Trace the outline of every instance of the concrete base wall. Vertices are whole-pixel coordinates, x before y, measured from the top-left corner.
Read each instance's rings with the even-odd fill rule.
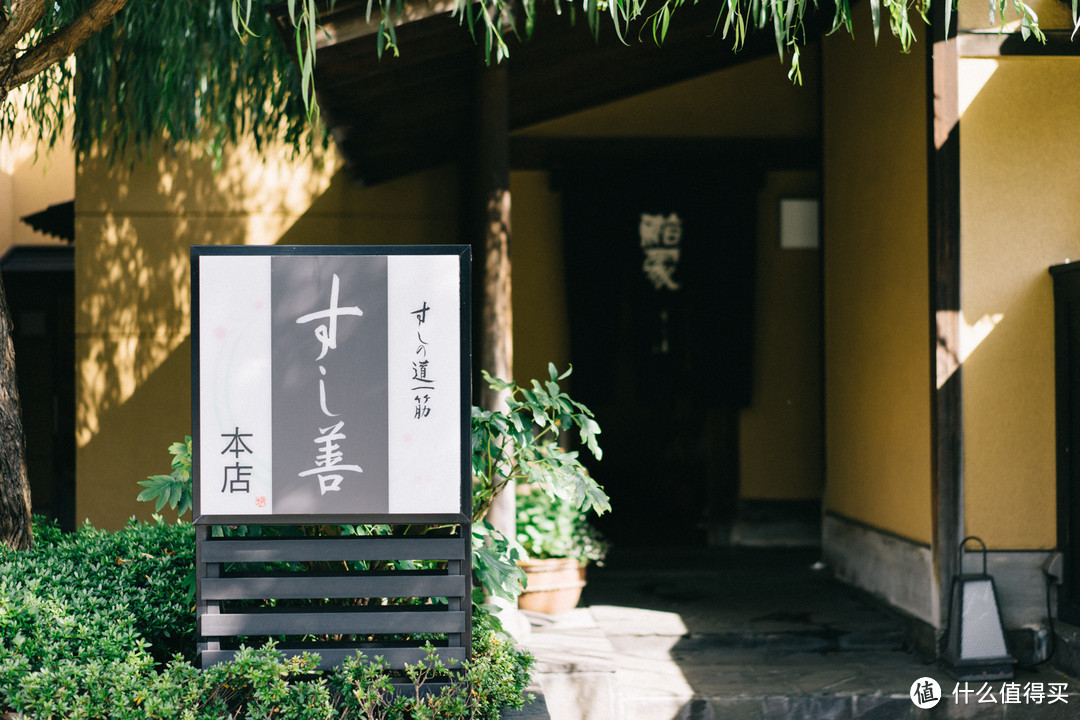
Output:
[[[987,571],[994,579],[998,601],[1004,626],[1009,629],[1032,628],[1043,628],[1047,622],[1047,585],[1044,567],[1051,555],[1052,551],[990,551],[987,556]],[[964,570],[969,573],[982,571],[981,553],[967,553],[964,560]],[[1051,596],[1051,608],[1056,616],[1056,596]]]
[[[899,610],[935,627],[941,627],[935,612],[931,551],[928,547],[870,527],[832,513],[826,513],[823,522],[823,559],[840,580],[856,586]]]
[[[949,607],[937,609],[933,591],[933,568],[930,548],[828,512],[823,520],[823,558],[838,578],[867,592],[910,617],[912,621],[909,631],[915,630],[915,645],[932,654],[935,630],[943,632],[949,623]],[[1047,583],[1044,568],[1052,555],[1052,551],[992,551],[987,554],[987,573],[994,578],[997,599],[1011,654],[1024,665],[1044,661],[1050,648],[1047,615]],[[982,573],[981,552],[966,552],[963,561],[963,573]],[[1056,598],[1051,594],[1051,608],[1056,614]]]

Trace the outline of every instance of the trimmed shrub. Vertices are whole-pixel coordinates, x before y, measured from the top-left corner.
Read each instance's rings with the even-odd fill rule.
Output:
[[[259,649],[243,648],[234,660],[202,670],[192,666],[194,615],[187,584],[192,575],[194,539],[190,523],[167,524],[159,518],[152,523],[131,523],[119,532],[105,532],[86,526],[68,536],[51,527],[38,525],[34,549],[17,553],[0,551],[0,712],[11,710],[33,719],[98,718],[113,720],[259,720],[285,718],[294,720],[464,718],[495,719],[503,706],[521,707],[532,659],[496,632],[482,614],[474,625],[473,657],[460,668],[445,668],[431,647],[427,659],[395,677],[379,659],[354,658],[332,673],[318,673],[316,655],[287,658],[271,644]],[[433,692],[424,689],[453,673],[458,681]]]
[[[192,653],[194,642],[192,608],[186,589],[194,562],[194,534],[190,524],[169,524],[158,518],[154,523],[130,523],[122,531],[108,532],[85,525],[73,534],[61,534],[54,527],[37,523],[35,547],[19,552],[0,551],[0,642],[5,650],[18,650],[35,670],[45,664],[84,657],[105,661],[124,659],[133,649],[148,646],[156,660],[164,660],[179,652]]]

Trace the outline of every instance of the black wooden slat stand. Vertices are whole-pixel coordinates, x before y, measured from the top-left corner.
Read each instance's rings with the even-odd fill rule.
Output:
[[[281,638],[277,648],[287,655],[316,651],[321,657],[320,669],[327,669],[360,652],[369,658],[381,655],[393,669],[424,659],[424,635],[445,635],[445,641],[432,641],[445,663],[465,661],[470,645],[471,549],[469,524],[464,524],[451,536],[439,535],[316,537],[212,537],[209,525],[196,526],[198,660],[203,667],[232,658],[242,638],[246,645],[260,645],[268,638]],[[346,570],[346,563],[405,560],[436,561],[434,570]],[[313,562],[339,564],[341,571],[322,571],[293,568],[264,569],[268,566]],[[417,598],[419,604],[383,604],[383,598]],[[367,605],[334,604],[333,600],[370,599]]]

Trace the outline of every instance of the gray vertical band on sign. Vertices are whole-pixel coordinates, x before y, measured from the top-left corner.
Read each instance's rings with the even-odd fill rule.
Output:
[[[354,512],[388,513],[387,425],[370,419],[385,417],[387,405],[387,265],[385,256],[345,256],[273,256],[271,266],[272,336],[272,403],[275,410],[273,426],[273,493],[275,513],[300,515],[340,512],[343,508]],[[345,470],[326,469],[331,447]],[[318,315],[331,311],[342,313],[332,318]],[[321,483],[332,486],[330,492],[320,488]],[[337,481],[319,480],[333,475]]]

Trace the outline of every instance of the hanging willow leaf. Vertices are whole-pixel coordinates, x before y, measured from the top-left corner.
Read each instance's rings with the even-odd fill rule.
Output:
[[[131,0],[106,26],[83,43],[76,54],[80,71],[75,92],[75,64],[60,61],[23,79],[23,92],[7,95],[0,112],[0,138],[25,133],[42,147],[51,147],[71,128],[77,151],[83,155],[96,146],[111,160],[122,159],[128,149],[143,151],[153,144],[187,142],[203,147],[211,157],[221,158],[223,148],[245,136],[261,148],[269,139],[284,140],[301,151],[324,136],[316,130],[315,81],[320,14],[333,9],[336,0],[284,0],[285,15],[295,31],[291,42],[283,42],[273,27],[268,8],[282,0]],[[716,27],[740,49],[751,31],[772,31],[779,55],[791,58],[789,77],[798,82],[799,45],[805,38],[803,23],[809,9],[819,9],[816,0],[694,0],[716,5]],[[653,43],[662,44],[676,22],[682,0],[621,0],[555,0],[558,13],[566,3],[570,23],[582,12],[594,36],[608,23],[622,43],[651,34]],[[508,34],[522,31],[511,22],[513,15],[524,18],[524,35],[531,34],[539,0],[456,0],[454,13],[491,62],[509,56]],[[14,3],[4,0],[9,15],[31,5],[42,12],[25,26],[14,17],[0,27],[0,58],[13,51],[22,63],[35,51],[22,49],[43,43],[74,24],[86,8],[123,0],[74,0]],[[916,40],[911,15],[913,11],[926,20],[930,0],[871,0],[869,7],[876,42],[886,13],[890,30],[906,51]],[[370,20],[379,12],[375,51],[380,58],[387,48],[399,52],[394,28],[407,0],[367,0],[364,15]],[[1020,34],[1045,42],[1037,16],[1023,0],[990,0],[992,19],[999,23],[1009,4],[1021,19]],[[851,0],[836,0],[830,31],[853,29]],[[1075,23],[1080,28],[1079,0],[1070,0]],[[17,127],[19,114],[36,119],[30,127]]]

